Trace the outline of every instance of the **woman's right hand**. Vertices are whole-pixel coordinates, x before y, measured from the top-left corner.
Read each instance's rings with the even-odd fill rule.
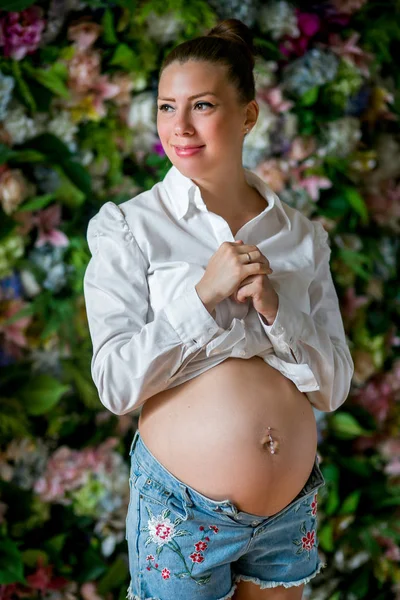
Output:
[[[205,305],[212,310],[218,303],[232,295],[238,288],[241,282],[248,277],[254,275],[267,275],[272,273],[268,260],[255,245],[244,244],[241,239],[234,242],[223,242],[209,260],[206,270],[203,276],[196,286],[197,292]],[[251,258],[251,264],[249,260],[247,253],[249,253]]]

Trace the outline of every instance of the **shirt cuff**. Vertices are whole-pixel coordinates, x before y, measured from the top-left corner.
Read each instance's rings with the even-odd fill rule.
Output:
[[[187,293],[179,297],[164,308],[165,313],[171,325],[175,330],[184,344],[191,345],[195,344],[198,348],[204,346],[218,333],[223,331],[208,311],[193,286]]]
[[[302,312],[295,309],[289,301],[285,297],[278,293],[279,300],[278,309],[275,319],[272,325],[268,325],[260,313],[257,313],[265,332],[272,338],[278,338],[288,344],[288,345],[295,344],[300,338],[303,327],[303,319]]]

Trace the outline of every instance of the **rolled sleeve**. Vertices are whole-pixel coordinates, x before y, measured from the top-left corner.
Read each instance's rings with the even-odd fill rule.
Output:
[[[218,331],[218,326],[194,290],[174,299],[154,315],[154,320],[148,323],[149,293],[147,277],[147,262],[120,208],[112,202],[106,202],[89,222],[87,233],[88,246],[92,254],[86,269],[83,282],[86,310],[93,349],[91,364],[91,373],[101,401],[111,412],[122,415],[140,407],[147,399],[168,387],[172,379]]]
[[[198,346],[205,346],[215,335],[220,329],[218,324],[206,308],[197,293],[194,286],[190,291],[165,307],[165,313],[171,325],[175,330],[183,343],[188,345],[195,344]]]

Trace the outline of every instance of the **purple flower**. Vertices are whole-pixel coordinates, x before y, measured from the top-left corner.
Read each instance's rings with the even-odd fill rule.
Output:
[[[16,60],[20,60],[28,54],[32,54],[37,48],[41,38],[41,34],[45,26],[45,22],[42,18],[43,12],[42,8],[36,6],[32,6],[20,12],[9,12],[0,18],[0,46],[4,46],[4,56],[12,58]]]

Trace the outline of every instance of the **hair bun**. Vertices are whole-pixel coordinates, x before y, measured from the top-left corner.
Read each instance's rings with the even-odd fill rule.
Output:
[[[216,37],[221,38],[233,43],[238,43],[247,50],[249,56],[253,66],[254,66],[254,55],[253,34],[249,27],[239,19],[231,18],[221,21],[207,33],[207,37]]]

